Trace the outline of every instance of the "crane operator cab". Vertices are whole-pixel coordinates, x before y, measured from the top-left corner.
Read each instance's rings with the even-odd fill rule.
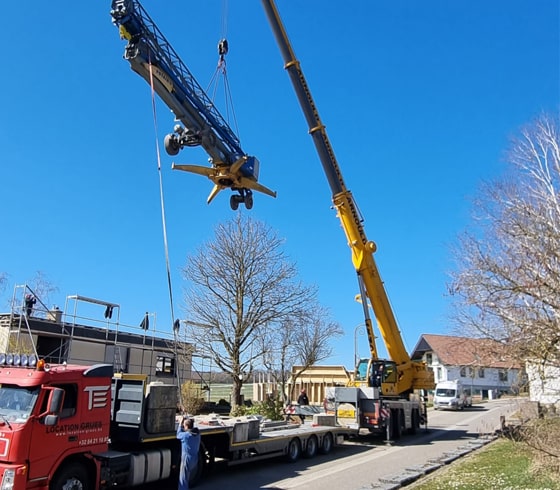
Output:
[[[354,379],[356,385],[366,385],[370,387],[374,387],[381,388],[382,384],[386,383],[393,384],[397,382],[397,367],[395,362],[387,360],[364,358],[359,361],[356,367]]]

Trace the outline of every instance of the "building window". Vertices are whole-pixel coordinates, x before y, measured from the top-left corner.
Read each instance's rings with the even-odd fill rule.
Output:
[[[437,367],[436,374],[436,381],[441,381],[443,377],[442,373],[442,369],[441,367]]]
[[[479,378],[484,378],[485,376],[484,368],[482,367],[481,366],[478,370],[478,374]]]
[[[468,370],[468,375],[470,378],[474,378],[475,376],[475,372],[473,367],[469,367]]]
[[[158,356],[156,364],[156,376],[174,376],[175,372],[175,359],[162,356]]]
[[[427,366],[432,365],[433,362],[432,357],[432,353],[426,353],[426,364],[429,365]]]
[[[60,419],[65,418],[73,416],[76,412],[77,402],[78,395],[77,386],[73,384],[68,384],[64,385],[60,385],[60,388],[64,389],[65,393],[64,398],[62,409],[60,415]]]
[[[460,377],[466,377],[466,366],[465,368],[464,366],[460,368]]]
[[[498,374],[500,383],[501,382],[507,382],[508,380],[508,371],[506,370],[499,370]]]

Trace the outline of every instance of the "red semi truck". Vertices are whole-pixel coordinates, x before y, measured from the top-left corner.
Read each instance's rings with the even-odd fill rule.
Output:
[[[147,394],[143,378],[136,375],[135,379],[113,378],[113,365],[95,365],[91,366],[61,365],[50,366],[41,361],[23,356],[0,354],[0,446],[1,489],[49,489],[78,488],[88,489],[137,485],[171,476],[179,449],[175,436],[176,388],[163,385],[151,387]]]

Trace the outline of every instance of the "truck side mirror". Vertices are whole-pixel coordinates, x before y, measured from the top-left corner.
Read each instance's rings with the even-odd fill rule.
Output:
[[[43,412],[39,416],[42,423],[47,426],[52,426],[58,424],[59,416],[63,406],[65,392],[63,389],[54,387],[44,387],[48,391],[46,405],[43,405]]]
[[[64,402],[64,390],[61,388],[52,388],[50,387],[46,389],[49,391],[46,410],[42,415],[54,415],[58,416],[62,409],[62,405]]]
[[[44,425],[47,426],[53,426],[58,424],[59,416],[57,415],[46,415],[43,420]]]
[[[64,390],[60,388],[52,388],[51,392],[49,396],[47,408],[47,412],[50,414],[58,415],[62,409],[64,397]]]

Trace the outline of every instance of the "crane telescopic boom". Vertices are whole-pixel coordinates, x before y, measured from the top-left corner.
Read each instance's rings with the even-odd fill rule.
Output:
[[[384,394],[402,394],[415,389],[434,389],[433,372],[428,370],[424,363],[412,361],[406,350],[393,312],[373,255],[376,249],[375,244],[367,239],[359,212],[351,192],[347,189],[324,125],[321,120],[299,62],[296,57],[273,0],[261,0],[282,55],[284,62],[309,128],[309,132],[312,138],[331,189],[333,202],[351,249],[353,263],[357,272],[372,360],[365,360],[368,365],[367,374],[358,366],[356,372],[366,376],[364,381],[368,381],[374,366],[379,365],[372,323],[369,317],[368,300],[373,309],[378,327],[391,360],[396,363],[397,373],[394,385],[383,384]]]

